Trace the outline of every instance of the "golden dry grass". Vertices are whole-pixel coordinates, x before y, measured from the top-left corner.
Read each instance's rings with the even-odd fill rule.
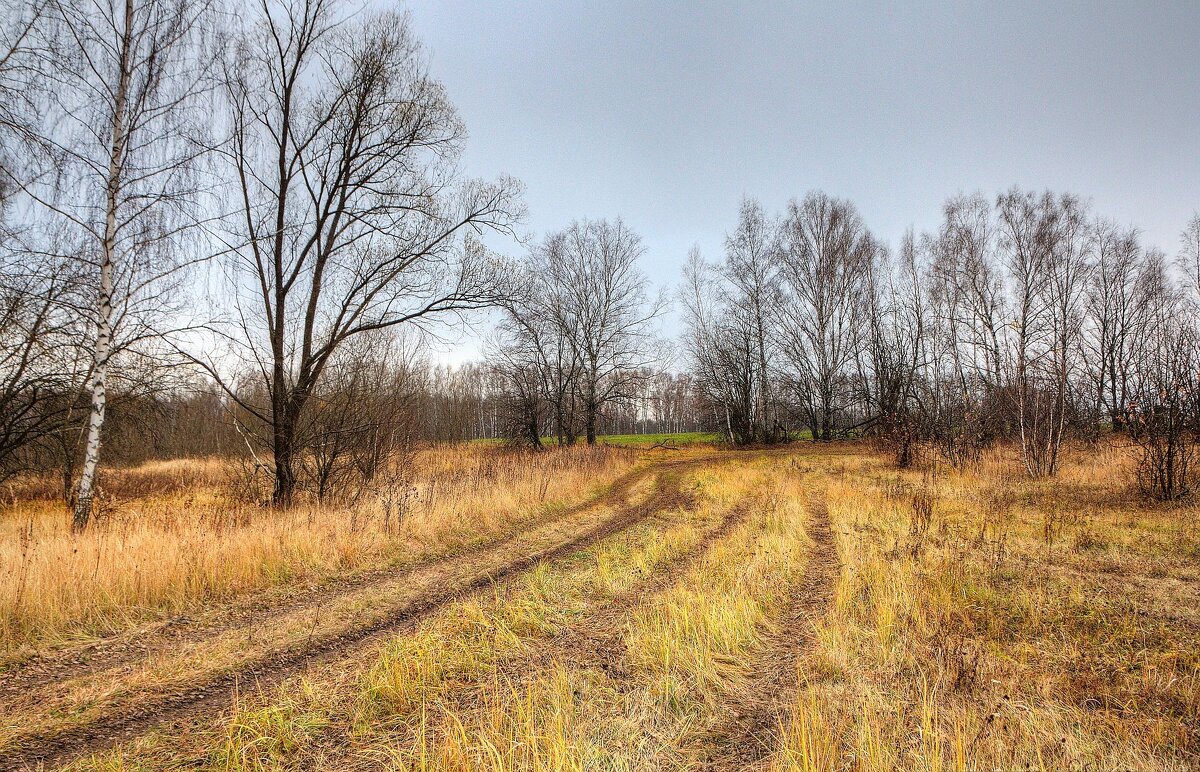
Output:
[[[231,492],[232,469],[220,460],[157,462],[110,475],[109,489],[123,493],[105,500],[97,523],[80,537],[72,535],[61,503],[48,499],[19,498],[0,513],[0,663],[34,647],[108,634],[147,620],[198,611],[263,588],[301,586],[372,567],[403,565],[434,554],[445,554],[519,528],[556,503],[578,499],[604,485],[633,462],[632,453],[615,449],[552,450],[535,456],[465,445],[432,447],[418,454],[408,513],[399,526],[386,527],[381,502],[370,498],[349,506],[306,505],[283,512],[240,502]]]
[[[780,770],[1183,769],[1195,764],[1200,746],[1200,570],[1195,508],[1145,505],[1131,493],[1127,455],[1118,448],[1073,452],[1059,479],[1035,482],[1024,479],[1011,453],[996,453],[970,473],[895,472],[878,458],[865,458],[836,471],[829,488],[830,507],[845,567],[831,612],[818,624],[818,642],[804,662],[797,689],[797,708],[775,763]],[[914,500],[932,501],[932,517],[925,524],[915,514]]]
[[[700,500],[694,510],[673,510],[566,561],[541,565],[510,588],[454,605],[425,622],[416,633],[395,638],[372,658],[332,673],[299,678],[267,701],[248,699],[204,742],[181,758],[217,769],[366,768],[425,769],[521,769],[662,768],[685,761],[701,714],[709,724],[719,721],[724,694],[745,672],[739,663],[770,631],[771,621],[808,559],[801,484],[787,482],[788,471],[766,459],[695,474],[689,483]],[[634,608],[618,629],[619,650],[595,659],[555,652],[557,634],[590,626],[619,597],[629,597]],[[692,547],[723,513],[748,500],[754,504],[746,522],[693,557],[675,582],[652,594],[642,594],[642,584]],[[126,764],[157,766],[166,752],[180,759],[178,743],[163,737],[130,756],[111,755],[89,760],[81,768],[120,768]],[[777,488],[783,496],[757,496],[763,486]],[[625,663],[610,673],[600,663]]]
[[[306,768],[438,770],[633,770],[730,768],[730,742],[750,742],[730,730],[732,717],[764,686],[759,665],[794,644],[799,666],[778,685],[776,696],[791,708],[769,732],[762,767],[777,770],[1190,769],[1200,761],[1200,543],[1196,507],[1145,504],[1132,492],[1127,452],[1117,446],[1071,450],[1057,480],[1027,481],[1011,449],[1000,449],[963,474],[938,466],[902,472],[865,446],[803,447],[688,472],[695,507],[664,512],[575,555],[538,566],[505,586],[450,605],[380,648],[260,694],[243,694],[232,711],[213,721],[198,720],[190,737],[155,735],[77,765],[89,769],[158,768],[175,764],[230,770],[276,770]],[[790,642],[776,634],[818,556],[808,536],[813,492],[825,498],[841,564],[829,604],[816,606],[811,628]],[[749,503],[750,515],[717,540],[703,541],[723,512]],[[616,617],[615,640],[592,634]]]

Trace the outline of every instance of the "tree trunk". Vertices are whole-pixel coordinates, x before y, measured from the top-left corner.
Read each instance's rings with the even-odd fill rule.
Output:
[[[97,336],[93,351],[95,364],[91,386],[91,406],[85,455],[74,508],[72,526],[75,532],[83,531],[90,520],[94,495],[94,486],[100,458],[102,433],[106,410],[106,384],[107,366],[111,342],[111,305],[112,277],[111,262],[103,259],[101,269],[101,298],[97,326]]]
[[[586,443],[590,446],[595,445],[597,437],[596,431],[597,427],[597,408],[593,405],[589,404],[586,408]]]
[[[91,385],[91,406],[84,460],[73,515],[72,527],[77,533],[86,528],[91,516],[96,475],[98,471],[107,398],[107,370],[112,347],[113,333],[112,327],[115,253],[117,248],[118,210],[122,167],[127,139],[125,116],[130,80],[130,51],[133,22],[133,0],[126,0],[119,78],[115,93],[111,121],[111,144],[106,183],[105,208],[106,219],[102,246],[97,304],[96,333],[92,354],[94,367]]]
[[[296,486],[295,463],[295,423],[289,409],[276,414],[273,436],[273,446],[275,474],[272,504],[278,507],[287,507],[293,502]]]
[[[533,416],[528,423],[527,430],[531,446],[536,450],[540,450],[543,448],[539,423],[536,417],[536,410]]]

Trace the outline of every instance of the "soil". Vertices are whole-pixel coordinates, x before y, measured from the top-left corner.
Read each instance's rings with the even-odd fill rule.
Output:
[[[781,726],[786,725],[794,702],[798,663],[812,644],[814,633],[813,622],[823,616],[831,603],[840,569],[835,540],[824,498],[815,494],[810,501],[807,530],[812,546],[808,565],[803,577],[791,595],[776,629],[754,659],[751,674],[732,690],[725,720],[704,739],[704,769],[717,771],[754,769],[762,764],[777,746]]]

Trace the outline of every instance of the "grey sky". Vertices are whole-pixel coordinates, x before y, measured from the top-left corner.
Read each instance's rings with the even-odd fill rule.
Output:
[[[717,258],[742,196],[756,196],[773,212],[789,199],[815,187],[855,201],[871,229],[893,246],[907,227],[933,228],[943,199],[959,191],[998,192],[1012,185],[1075,192],[1091,198],[1097,212],[1143,229],[1147,240],[1174,255],[1185,220],[1200,206],[1200,2],[1158,4],[945,3],[912,10],[883,3],[499,3],[462,0],[409,0],[417,31],[428,47],[433,73],[445,83],[470,132],[464,165],[470,175],[512,174],[526,182],[530,230],[539,234],[582,217],[623,217],[645,238],[647,271],[660,284],[674,283],[689,247],[696,242],[710,259]]]

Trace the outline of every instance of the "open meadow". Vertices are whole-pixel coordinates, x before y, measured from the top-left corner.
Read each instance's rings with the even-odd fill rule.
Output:
[[[176,461],[111,471],[95,528],[72,537],[61,509],[31,480],[8,489],[0,527],[0,767],[87,769],[389,769],[422,770],[746,769],[797,770],[1187,769],[1200,758],[1200,543],[1195,506],[1144,503],[1131,489],[1128,450],[1112,445],[1070,448],[1057,479],[1028,481],[1012,449],[993,450],[966,473],[933,462],[906,472],[865,443],[801,444],[735,451],[681,441],[674,450],[600,446],[533,453],[472,443],[421,450],[401,503],[371,499],[279,511],[239,502],[230,462]]]
[[[482,2],[415,0],[0,0],[0,771],[800,772],[1200,772],[1200,47],[1200,3]]]

